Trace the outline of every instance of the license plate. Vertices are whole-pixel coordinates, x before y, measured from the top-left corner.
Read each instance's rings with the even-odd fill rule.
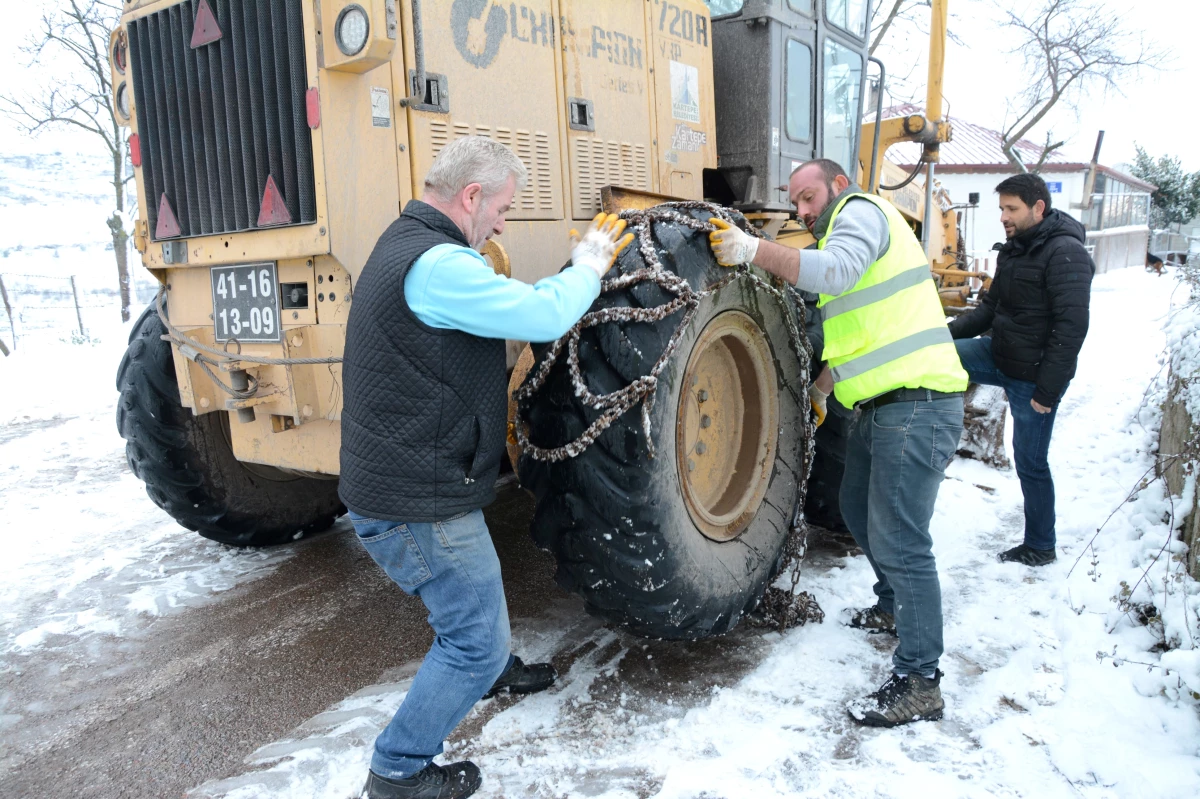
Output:
[[[211,267],[215,337],[217,342],[226,342],[236,340],[240,342],[277,342],[281,341],[276,263],[267,262],[245,265]]]

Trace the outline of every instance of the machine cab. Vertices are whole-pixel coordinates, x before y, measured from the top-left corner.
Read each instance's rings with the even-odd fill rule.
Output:
[[[705,196],[745,212],[792,212],[785,185],[792,170],[804,161],[820,157],[836,160],[851,175],[856,174],[869,32],[869,0],[706,0],[712,19],[716,123],[719,168],[706,179]]]

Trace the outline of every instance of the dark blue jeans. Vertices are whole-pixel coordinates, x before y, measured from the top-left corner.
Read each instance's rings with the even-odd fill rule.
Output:
[[[963,403],[961,396],[918,402],[899,402],[856,412],[848,438],[845,474],[839,496],[843,518],[874,570],[877,581],[874,588],[881,609],[894,615],[899,643],[892,659],[895,673],[933,675],[943,650],[942,613],[940,587],[929,528],[940,483],[962,435]]]
[[[958,339],[955,343],[962,364],[972,382],[985,385],[999,386],[1005,390],[1013,422],[1013,444],[1015,467],[1023,492],[1025,521],[1024,544],[1033,549],[1052,550],[1056,544],[1055,490],[1047,457],[1058,405],[1045,415],[1035,411],[1030,404],[1036,386],[1034,382],[1012,379],[998,370],[992,354],[990,338]]]
[[[372,558],[405,593],[419,596],[429,611],[428,621],[437,635],[394,718],[377,739],[370,769],[381,776],[400,780],[421,770],[443,749],[443,741],[511,663],[509,622],[498,559],[480,509],[447,520],[433,523],[401,523],[368,518],[349,512],[359,539]]]

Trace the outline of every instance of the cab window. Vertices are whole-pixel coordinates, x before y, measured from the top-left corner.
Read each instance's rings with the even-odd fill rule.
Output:
[[[860,89],[862,82],[863,61],[861,56],[833,39],[825,39],[823,60],[824,90],[822,114],[822,147],[824,156],[837,162],[851,175],[855,174],[855,145],[861,117]]]
[[[813,11],[814,0],[788,0],[788,6],[793,10],[811,16]]]
[[[712,18],[737,13],[741,11],[744,4],[744,0],[704,0],[708,7]]]
[[[812,132],[812,52],[808,46],[796,40],[787,41],[785,89],[786,93],[786,134],[791,140],[801,142],[810,141]]]
[[[868,0],[826,0],[826,17],[827,21],[860,38],[864,38],[866,34]]]

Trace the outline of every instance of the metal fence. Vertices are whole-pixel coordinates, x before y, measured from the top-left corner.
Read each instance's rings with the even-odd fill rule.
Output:
[[[1182,261],[1200,254],[1200,236],[1195,236],[1168,230],[1156,230],[1152,233],[1149,247],[1150,251],[1162,257],[1171,256],[1173,260]]]
[[[98,285],[74,275],[65,277],[0,271],[0,350],[15,351],[28,341],[40,339],[57,339],[80,343],[93,340],[98,329],[110,329],[120,321],[120,296],[117,287]],[[135,304],[138,308],[153,297],[153,287],[135,284]]]
[[[1124,192],[1122,193],[1099,193],[1091,195],[1091,207],[1083,212],[1083,221],[1087,230],[1103,230],[1134,225],[1148,225],[1151,199],[1149,192]]]

